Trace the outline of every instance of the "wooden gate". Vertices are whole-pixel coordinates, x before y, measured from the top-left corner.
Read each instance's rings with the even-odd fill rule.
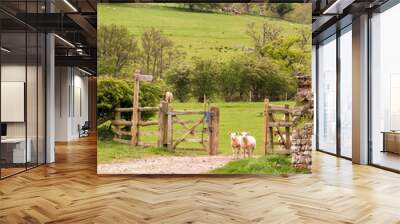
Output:
[[[216,155],[218,150],[219,120],[219,109],[215,107],[211,107],[210,110],[203,111],[199,110],[175,110],[167,104],[163,103],[162,102],[160,114],[160,141],[164,147],[166,147],[171,150],[174,150],[178,148],[182,148],[194,150],[203,150],[207,151],[209,155]],[[198,145],[190,144],[190,146],[182,147],[183,143],[198,143]]]
[[[274,145],[283,145],[286,150],[286,153],[289,153],[291,145],[291,130],[293,126],[292,116],[294,109],[289,108],[289,105],[285,105],[284,107],[280,106],[271,106],[268,99],[264,99],[264,142],[263,146],[264,150],[264,154],[267,154],[269,149],[274,153]],[[281,140],[281,142],[274,142],[274,137],[276,134]],[[283,120],[278,120],[277,115],[283,115]],[[280,130],[284,127],[284,131]]]

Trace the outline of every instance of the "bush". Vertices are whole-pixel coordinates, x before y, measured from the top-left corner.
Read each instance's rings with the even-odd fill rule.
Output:
[[[97,86],[97,105],[98,125],[100,125],[106,121],[110,120],[114,118],[114,109],[117,107],[127,107],[132,106],[132,96],[133,92],[131,87],[127,81],[110,77],[105,76],[103,77],[98,77]]]
[[[117,107],[132,107],[133,86],[134,82],[115,78],[107,76],[98,77],[97,97],[98,122],[98,126],[109,120],[114,119],[114,109]],[[165,84],[161,81],[149,83],[145,82],[141,82],[140,92],[139,96],[140,96],[139,102],[140,106],[157,106],[162,98],[163,92],[165,88]],[[145,120],[149,118],[155,114],[150,112],[146,112],[141,114],[141,118]],[[131,115],[127,115],[130,117],[121,117],[129,120]]]
[[[109,121],[107,121],[97,127],[97,135],[99,140],[108,141],[112,140],[114,135],[111,128],[111,122]]]

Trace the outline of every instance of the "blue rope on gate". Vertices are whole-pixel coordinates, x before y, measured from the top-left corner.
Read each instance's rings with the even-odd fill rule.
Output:
[[[211,115],[209,111],[205,111],[204,114],[206,123],[208,123],[209,125],[210,121],[210,115]]]

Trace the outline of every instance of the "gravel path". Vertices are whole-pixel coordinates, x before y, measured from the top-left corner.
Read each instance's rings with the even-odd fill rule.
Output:
[[[178,157],[174,156],[170,157],[167,157],[153,157],[138,159],[131,160],[122,162],[111,163],[107,164],[98,164],[97,169],[98,174],[197,174],[206,173],[212,170],[223,166],[234,158],[230,156],[210,156]]]

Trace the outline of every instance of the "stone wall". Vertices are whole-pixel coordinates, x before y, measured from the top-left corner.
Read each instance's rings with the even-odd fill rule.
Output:
[[[300,124],[303,118],[307,118],[309,120],[313,120],[313,96],[311,84],[311,77],[299,74],[301,75],[297,75],[298,87],[296,97],[296,101],[299,106],[299,110],[295,111],[293,115],[293,121],[295,125],[291,138],[292,140],[291,150],[292,156],[292,163],[295,168],[302,169],[306,169],[311,170],[312,160],[312,147],[313,123]]]
[[[312,140],[313,128],[313,124],[307,123],[309,124],[305,124],[303,128],[299,128],[295,129],[292,135],[292,144],[291,148],[292,158],[292,163],[295,168],[302,169],[306,169],[311,170],[312,160]]]

